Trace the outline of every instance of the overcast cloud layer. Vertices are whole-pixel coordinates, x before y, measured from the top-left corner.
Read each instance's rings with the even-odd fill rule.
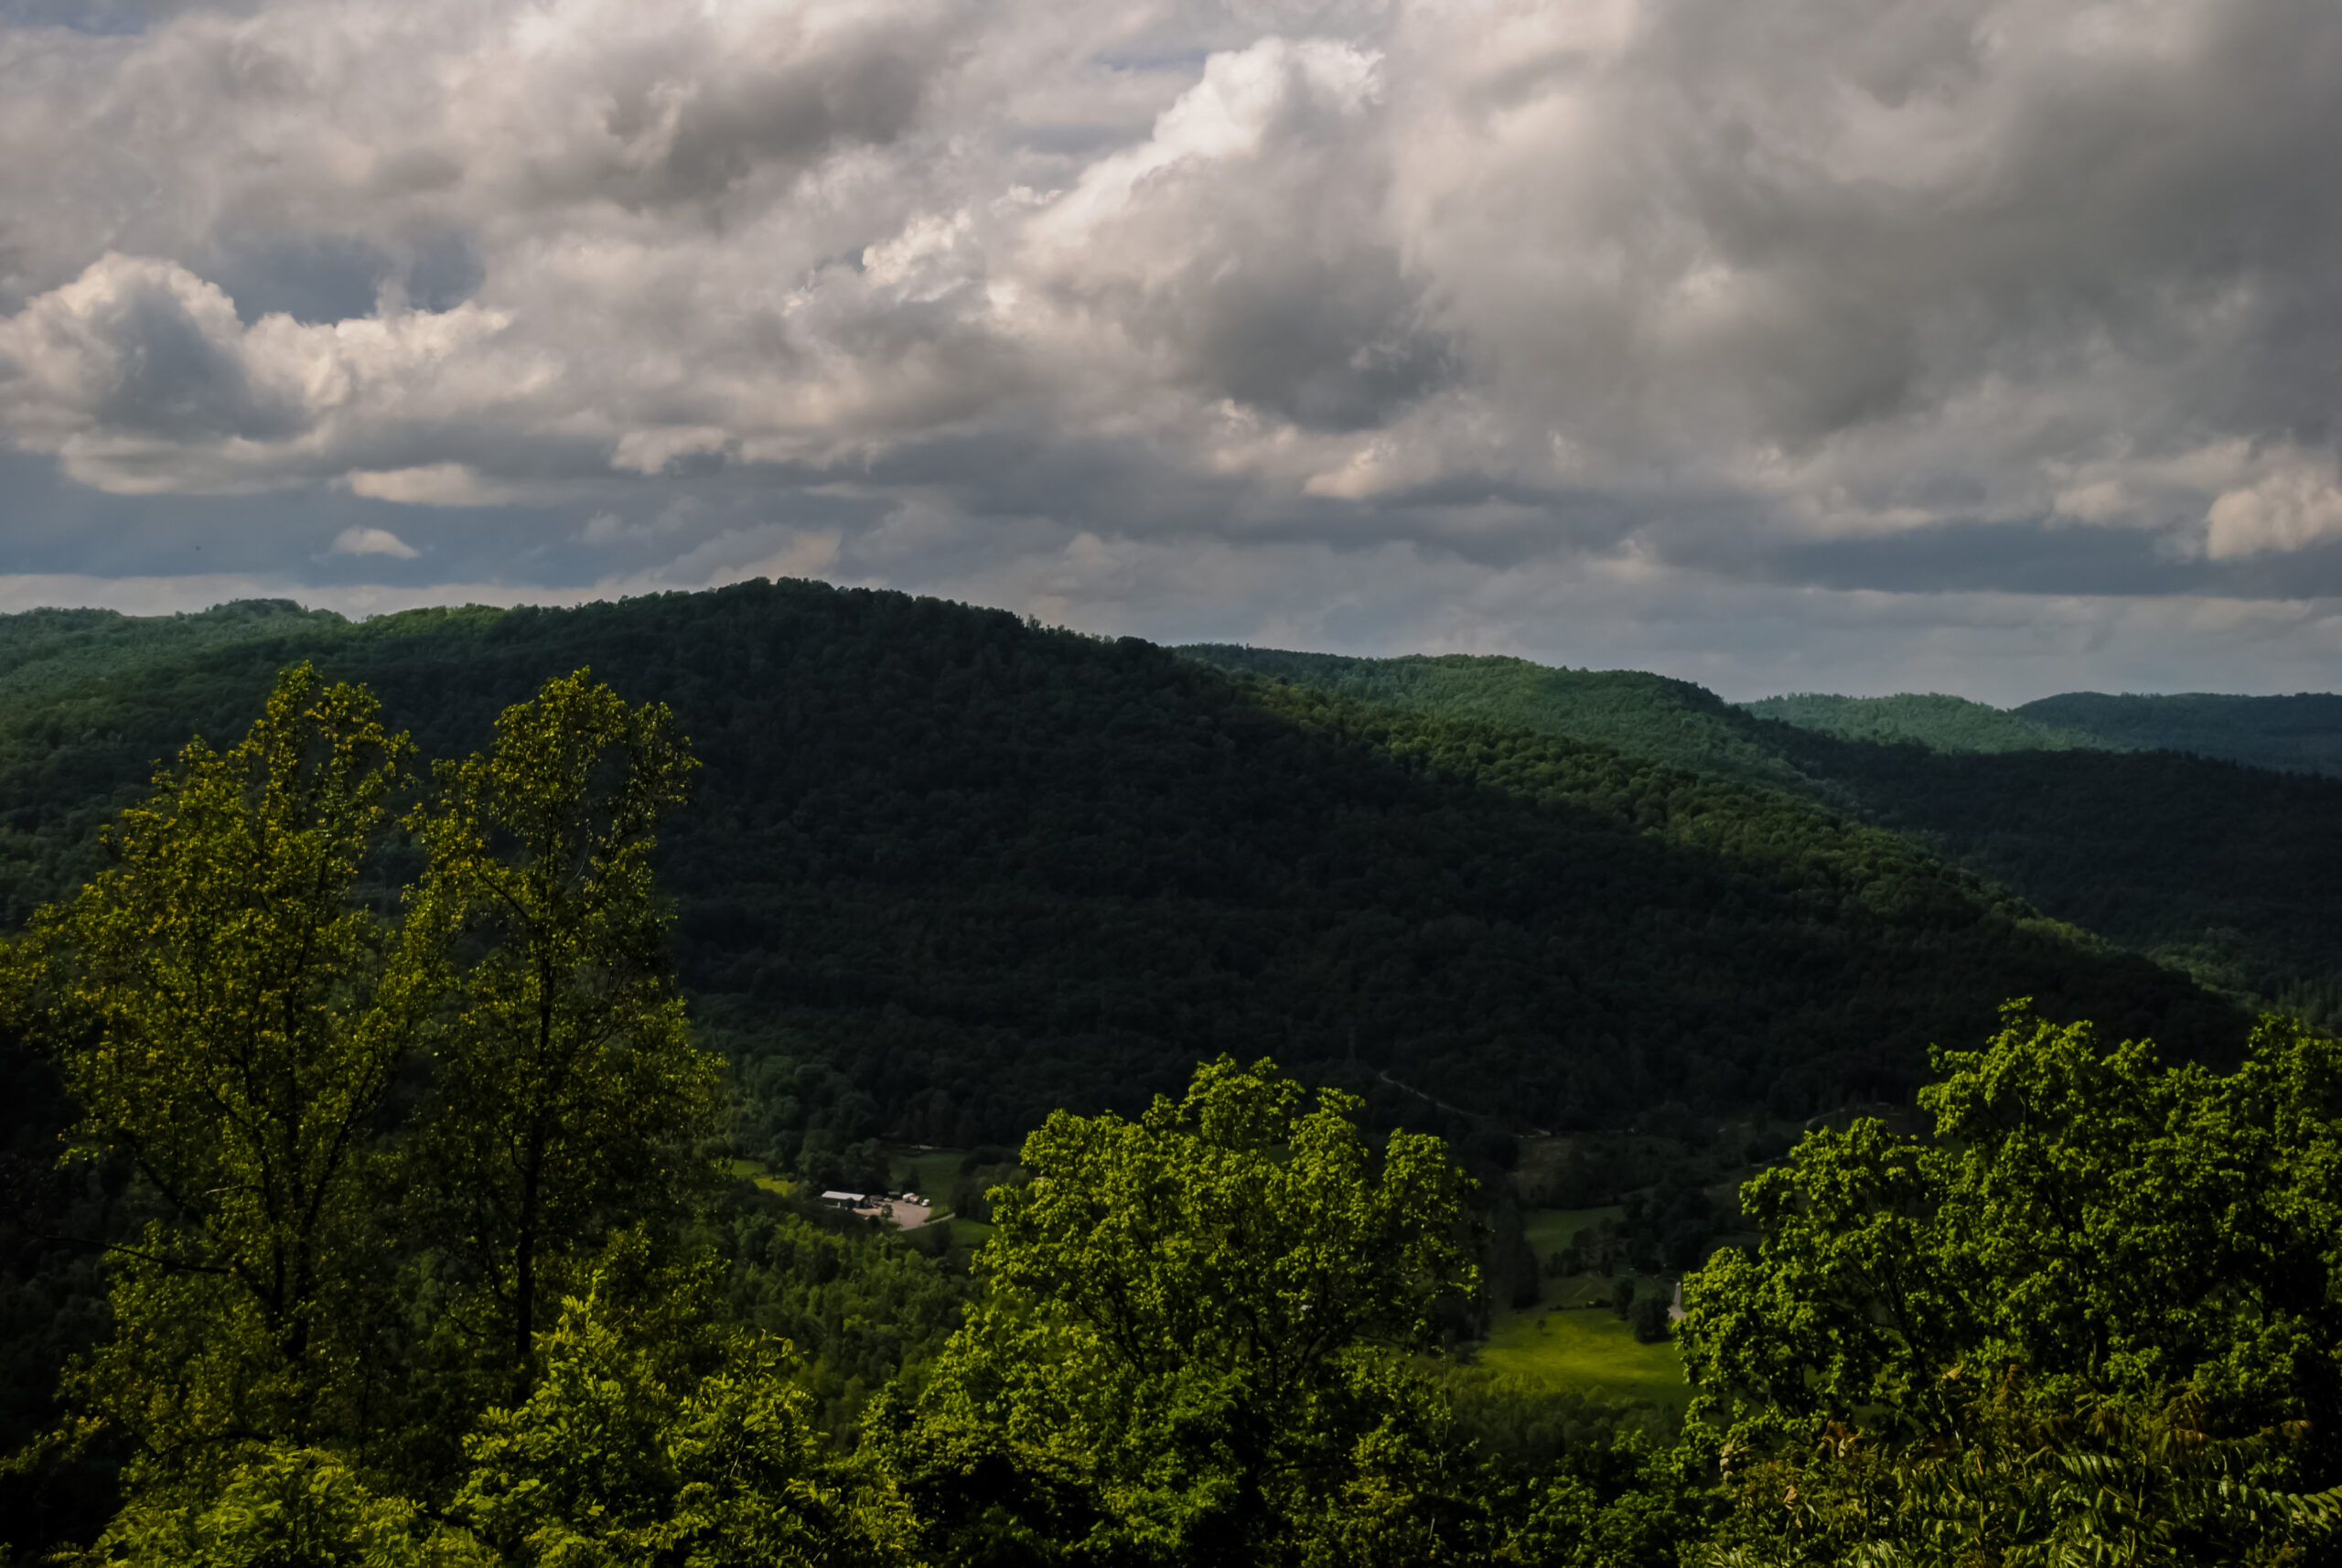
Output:
[[[786,573],[951,593],[1101,630],[1386,651],[1454,649],[1670,670],[1741,697],[1785,688],[1953,690],[2004,701],[2076,686],[2281,690],[2342,685],[2342,11],[2329,0],[1094,0],[705,2],[370,0],[200,6],[0,0],[0,608],[65,600],[170,609],[260,590],[355,610],[449,598],[558,601]]]

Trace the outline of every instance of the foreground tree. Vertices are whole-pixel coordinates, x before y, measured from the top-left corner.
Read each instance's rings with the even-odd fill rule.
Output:
[[[639,1230],[618,1237],[591,1274],[586,1295],[568,1298],[546,1338],[543,1374],[525,1402],[489,1412],[466,1444],[470,1469],[451,1509],[506,1562],[526,1564],[691,1564],[694,1568],[852,1568],[907,1561],[915,1524],[890,1477],[868,1475],[832,1455],[812,1419],[811,1401],[797,1381],[790,1345],[723,1323],[715,1270],[704,1260],[658,1269]]]
[[[1159,1098],[1140,1122],[1057,1113],[1023,1147],[1031,1184],[994,1193],[994,1234],[982,1256],[988,1298],[952,1342],[918,1400],[882,1400],[869,1429],[878,1462],[897,1470],[929,1523],[929,1549],[954,1561],[1058,1560],[1262,1564],[1303,1560],[1435,1562],[1456,1482],[1441,1406],[1402,1358],[1430,1341],[1433,1304],[1474,1283],[1463,1229],[1465,1179],[1437,1138],[1398,1133],[1378,1153],[1349,1120],[1357,1102],[1328,1090],[1305,1112],[1303,1090],[1265,1061],[1245,1069],[1224,1058],[1201,1066],[1182,1102]]]
[[[1692,1415],[1722,1431],[1721,1456],[1742,1487],[1741,1527],[1764,1561],[1827,1561],[1857,1551],[1898,1552],[1913,1562],[2004,1562],[2102,1550],[2125,1562],[2246,1561],[2297,1549],[2331,1532],[2342,1466],[2342,1046],[2292,1022],[2266,1023],[2236,1075],[2161,1066],[2147,1045],[2101,1047],[2089,1026],[2047,1026],[2017,1007],[1984,1051],[1938,1054],[1943,1079],[1920,1094],[1935,1122],[1932,1140],[1897,1136],[1875,1120],[1807,1138],[1789,1161],[1744,1188],[1743,1208],[1765,1236],[1755,1254],[1728,1249],[1686,1282],[1685,1364],[1702,1391]]]
[[[548,682],[535,700],[504,711],[489,751],[439,772],[435,811],[420,821],[431,854],[424,886],[433,900],[463,911],[472,960],[457,977],[462,1006],[437,1043],[437,1104],[418,1152],[419,1190],[452,1277],[470,1287],[452,1306],[479,1359],[501,1370],[504,1388],[524,1393],[548,1308],[580,1287],[575,1270],[616,1221],[677,1213],[705,1175],[688,1147],[711,1117],[719,1067],[693,1043],[666,949],[671,913],[652,886],[655,825],[683,800],[694,762],[664,705],[630,705],[583,671]]]
[[[6,956],[0,1001],[50,1049],[83,1112],[71,1154],[127,1164],[152,1221],[108,1253],[113,1337],[67,1374],[71,1420],[48,1444],[74,1450],[110,1432],[129,1439],[128,1502],[101,1544],[102,1555],[142,1561],[469,1560],[478,1543],[447,1525],[446,1506],[479,1462],[463,1444],[485,1409],[503,1402],[525,1412],[546,1306],[575,1293],[614,1232],[680,1253],[678,1219],[705,1165],[690,1146],[708,1124],[716,1064],[692,1044],[665,964],[666,915],[650,885],[651,825],[679,800],[692,763],[664,709],[631,707],[580,673],[506,713],[490,753],[441,771],[433,797],[417,804],[410,746],[384,731],[370,695],[290,670],[247,737],[223,755],[197,741],[108,834],[113,865],[70,904],[43,911]],[[397,901],[371,885],[403,803],[429,855],[424,876]]]
[[[66,1394],[83,1412],[76,1440],[113,1428],[134,1443],[134,1482],[156,1485],[199,1477],[217,1455],[264,1435],[306,1443],[351,1434],[381,1389],[381,1243],[371,1122],[442,993],[446,911],[422,894],[395,923],[354,896],[410,765],[406,740],[385,733],[371,697],[349,685],[327,686],[306,663],[285,673],[248,736],[224,754],[196,741],[105,836],[111,865],[69,904],[41,910],[8,960],[8,1001],[49,1048],[82,1112],[68,1157],[127,1162],[157,1213],[132,1241],[111,1248],[113,1337],[68,1373]]]

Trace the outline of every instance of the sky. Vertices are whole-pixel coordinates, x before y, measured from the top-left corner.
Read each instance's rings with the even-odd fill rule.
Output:
[[[2281,692],[2342,689],[2342,6],[2319,0],[0,0],[0,611],[69,603],[167,612],[257,594],[364,614],[430,602],[568,603],[782,575],[940,594],[1099,632],[1370,653],[1478,651],[1682,675],[1739,700],[1786,691],[1946,691],[2005,704],[2064,690]]]

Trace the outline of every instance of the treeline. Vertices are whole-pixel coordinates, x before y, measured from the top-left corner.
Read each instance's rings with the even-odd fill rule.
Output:
[[[2015,715],[2069,732],[2086,734],[2109,747],[2179,752],[2272,769],[2342,776],[2342,697],[2327,693],[2258,697],[2200,693],[2154,695],[2072,693],[2037,700],[2012,711]]]
[[[1742,703],[1743,710],[1756,716],[1848,739],[1886,744],[1909,743],[1938,751],[1991,753],[2090,748],[2133,749],[2111,744],[2084,730],[2061,728],[2028,715],[1938,693],[1864,698],[1802,693]]]
[[[2314,693],[2261,697],[2197,693],[2163,695],[2074,693],[2042,698],[2008,710],[1942,694],[1904,694],[1869,699],[1806,693],[1741,703],[1753,716],[1853,740],[1918,745],[1940,752],[2000,752],[2083,748],[2143,752],[2165,751],[2273,770],[2342,776],[2342,695]],[[1492,688],[1517,683],[1510,672],[1490,669],[1479,678]]]

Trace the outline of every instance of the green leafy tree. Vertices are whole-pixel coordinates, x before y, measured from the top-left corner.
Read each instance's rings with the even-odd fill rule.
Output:
[[[156,1212],[139,1234],[111,1251],[112,1337],[70,1370],[65,1388],[85,1435],[102,1426],[127,1432],[140,1455],[133,1476],[153,1481],[247,1442],[347,1436],[381,1387],[381,1259],[373,1122],[441,992],[445,912],[424,893],[397,924],[354,897],[408,767],[407,743],[384,732],[371,697],[349,685],[328,686],[305,664],[285,672],[245,739],[222,754],[195,740],[106,835],[111,865],[69,903],[42,909],[9,962],[14,1010],[47,1039],[82,1114],[70,1139],[74,1156],[127,1162]]]
[[[576,1283],[572,1270],[618,1219],[675,1211],[704,1176],[687,1147],[713,1115],[717,1064],[693,1043],[666,950],[671,914],[652,886],[653,828],[683,800],[694,762],[664,705],[630,705],[584,671],[548,682],[534,700],[505,710],[488,752],[440,771],[436,809],[419,822],[431,853],[424,887],[464,916],[478,955],[458,976],[462,1006],[438,1044],[438,1107],[418,1157],[422,1200],[438,1208],[439,1239],[455,1275],[473,1287],[457,1314],[482,1360],[525,1382],[548,1306]]]
[[[1265,1061],[1245,1069],[1225,1058],[1200,1066],[1183,1101],[1160,1097],[1139,1122],[1057,1114],[1026,1141],[1020,1159],[1033,1180],[992,1195],[996,1231],[981,1257],[989,1295],[942,1356],[916,1402],[883,1400],[870,1424],[874,1450],[904,1476],[939,1554],[963,1561],[1129,1561],[1191,1564],[1441,1560],[1462,1485],[1446,1442],[1446,1410],[1402,1359],[1430,1341],[1434,1304],[1475,1283],[1463,1236],[1465,1179],[1436,1138],[1396,1133],[1378,1155],[1357,1132],[1351,1098],[1326,1090],[1305,1112],[1303,1090]]]
[[[1943,1080],[1921,1092],[1934,1137],[1899,1137],[1874,1120],[1805,1139],[1789,1162],[1747,1184],[1743,1208],[1765,1236],[1754,1255],[1727,1248],[1686,1282],[1685,1365],[1701,1390],[1693,1417],[1727,1430],[1721,1455],[1747,1482],[1743,1519],[1771,1519],[1772,1541],[1910,1547],[1918,1530],[1949,1552],[1947,1518],[2012,1530],[2002,1562],[2090,1539],[2125,1562],[2283,1551],[2325,1527],[2330,1510],[2304,1501],[2342,1479],[2342,1447],[2334,1438],[2342,1355],[2342,1212],[2335,1182],[2342,1149],[2342,1046],[2295,1023],[2264,1023],[2240,1071],[2224,1078],[2194,1064],[2165,1069],[2144,1044],[2101,1047],[2090,1026],[2041,1024],[2017,1005],[1983,1051],[1937,1053]],[[1922,1528],[1894,1498],[1968,1498]],[[2084,1506],[2094,1476],[2122,1503]]]
[[[1840,1426],[1735,1468],[1729,1488],[1736,1507],[1716,1535],[1686,1553],[1701,1568],[1814,1568],[1853,1562],[1929,1568],[2101,1563],[2187,1568],[2202,1563],[2277,1564],[2328,1561],[2313,1553],[2342,1526],[2342,1487],[2304,1493],[2270,1481],[2298,1469],[2299,1427],[2222,1436],[2192,1393],[2165,1401],[2086,1396],[2059,1402],[2011,1380],[1982,1387],[1965,1379],[1950,1393],[1959,1417],[1956,1434],[1911,1443]]]
[[[80,1568],[115,1563],[148,1568],[284,1568],[289,1564],[351,1565],[355,1568],[498,1568],[499,1559],[467,1530],[432,1519],[414,1500],[380,1491],[339,1452],[274,1443],[249,1451],[204,1494],[189,1499],[136,1497],[117,1515],[91,1552],[69,1560]]]
[[[813,1419],[811,1400],[793,1378],[788,1343],[724,1326],[715,1310],[713,1271],[704,1265],[646,1274],[648,1251],[638,1233],[620,1238],[583,1297],[570,1297],[545,1346],[543,1373],[523,1403],[490,1412],[466,1444],[471,1467],[452,1509],[509,1563],[553,1565],[690,1563],[694,1568],[773,1568],[908,1562],[915,1526],[893,1480],[856,1470],[830,1455]]]

